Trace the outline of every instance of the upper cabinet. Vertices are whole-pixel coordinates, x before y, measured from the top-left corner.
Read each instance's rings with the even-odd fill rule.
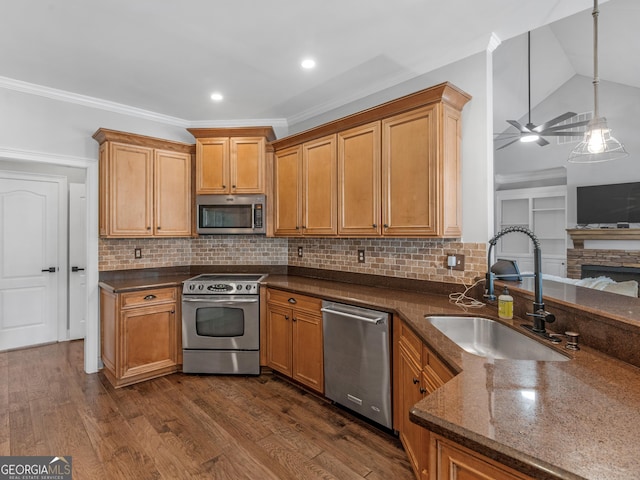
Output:
[[[444,83],[272,143],[275,153],[275,236],[309,235],[356,237],[426,237],[453,238],[462,236],[461,212],[460,169],[461,109],[471,99],[468,95],[449,83]],[[293,185],[293,174],[281,175],[282,166],[294,156],[298,157],[297,184]],[[278,228],[285,217],[292,223],[285,228]],[[291,211],[296,208],[295,220]],[[296,189],[295,197],[290,189]]]
[[[337,201],[336,184],[337,174],[336,151],[336,135],[330,135],[301,145],[280,151],[275,157],[274,164],[275,189],[274,198],[276,215],[274,233],[281,236],[334,236],[337,231]]]
[[[275,138],[272,127],[257,127],[250,128],[187,129],[196,139],[196,194],[248,194],[265,193],[267,142]]]
[[[92,136],[100,143],[99,174],[100,193],[99,202],[99,234],[104,237],[121,238],[160,237],[178,237],[191,235],[192,213],[191,179],[193,146],[181,143],[104,129],[100,129]]]

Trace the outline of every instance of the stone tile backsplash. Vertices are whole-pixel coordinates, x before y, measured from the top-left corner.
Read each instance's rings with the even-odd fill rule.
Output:
[[[194,238],[140,239],[99,239],[99,270],[104,271],[181,266],[190,265],[284,265],[442,282],[471,284],[476,277],[484,275],[486,267],[486,244],[464,243],[453,240],[407,239],[278,238],[268,238],[260,236],[235,236],[229,235]],[[465,254],[465,271],[449,271],[445,266],[448,253]],[[359,263],[356,252],[361,249],[365,251],[365,263]],[[135,248],[141,248],[142,258],[134,259]],[[303,257],[298,257],[298,247],[302,247]]]
[[[469,285],[477,276],[484,276],[486,268],[486,244],[465,243],[455,240],[407,239],[333,239],[289,238],[288,266],[292,266],[335,270],[349,272],[452,283],[463,283]],[[465,271],[458,271],[446,269],[446,258],[449,253],[465,255]],[[358,263],[358,250],[365,250],[365,263]],[[302,257],[298,257],[298,247],[302,247]]]
[[[235,264],[252,265],[287,265],[287,239],[244,235],[234,236],[228,235],[195,238],[139,239],[99,239],[99,271],[105,271],[197,265],[231,265]],[[135,248],[141,248],[142,258],[134,259]]]

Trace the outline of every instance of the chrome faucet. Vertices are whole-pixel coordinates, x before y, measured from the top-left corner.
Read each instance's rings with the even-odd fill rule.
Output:
[[[526,314],[533,317],[533,326],[523,325],[534,333],[550,340],[555,343],[559,342],[558,337],[553,337],[547,332],[545,327],[546,323],[551,323],[555,321],[555,316],[545,310],[542,291],[541,254],[540,244],[538,238],[528,228],[517,226],[512,226],[505,228],[497,233],[489,242],[489,246],[487,259],[486,292],[484,296],[487,300],[495,301],[496,297],[494,291],[494,279],[513,275],[514,274],[500,275],[494,274],[491,270],[491,256],[493,248],[496,244],[498,239],[503,236],[510,233],[517,232],[527,235],[531,240],[534,246],[534,292],[533,313]]]

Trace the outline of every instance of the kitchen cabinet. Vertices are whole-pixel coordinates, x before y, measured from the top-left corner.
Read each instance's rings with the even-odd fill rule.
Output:
[[[459,480],[533,480],[533,478],[514,470],[438,435],[432,433],[430,444],[430,453],[432,460],[434,472],[431,478],[436,479]]]
[[[267,288],[266,340],[267,352],[267,366],[320,393],[324,393],[323,347],[321,299]]]
[[[275,197],[275,224],[274,235],[279,236],[334,236],[337,232],[337,176],[336,135],[330,135],[281,152],[276,152],[274,163]]]
[[[116,293],[104,288],[100,289],[101,356],[104,366],[103,373],[116,388],[178,371],[182,362],[181,331],[181,318],[179,296],[179,290],[176,286],[127,292]]]
[[[266,148],[266,141],[274,139],[273,130],[269,127],[258,127],[237,129],[230,128],[210,129],[187,129],[196,139],[196,194],[265,194]]]
[[[376,121],[366,125],[338,133],[338,235],[349,236],[376,236],[382,234],[381,211],[381,147],[380,122]]]
[[[430,467],[428,447],[430,443],[430,431],[410,421],[409,412],[416,403],[454,376],[450,369],[446,367],[406,324],[398,319],[394,320],[394,427],[399,433],[399,437],[407,453],[410,462],[418,479],[429,479]]]
[[[93,136],[100,144],[99,155],[99,232],[101,236],[113,238],[165,237],[187,237],[191,235],[192,215],[191,171],[193,146],[184,144],[103,129],[99,129]]]
[[[457,238],[461,236],[460,147],[461,129],[461,109],[471,97],[448,83],[444,83],[292,136],[272,142],[276,157],[275,189],[276,193],[276,217],[289,221],[280,230],[276,224],[276,234],[283,236],[310,234],[321,236],[372,237],[376,236]],[[278,171],[296,152],[304,158],[306,153],[316,153],[308,147],[318,141],[325,148],[314,158],[331,164],[321,168],[316,164],[317,175],[302,174],[308,192],[312,192],[310,185],[317,184],[316,197],[307,195],[303,188],[297,187],[311,208],[300,202],[295,206],[299,211],[293,222],[292,204],[278,199],[286,188],[291,188],[294,172],[283,174]],[[335,163],[327,139],[337,136],[337,177],[328,173]],[[314,198],[325,205],[322,211],[312,209]],[[292,202],[293,193],[287,192]]]

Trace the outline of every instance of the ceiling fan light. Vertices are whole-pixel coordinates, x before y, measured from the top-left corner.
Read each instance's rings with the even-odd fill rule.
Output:
[[[593,119],[588,126],[583,139],[570,153],[568,161],[572,163],[595,163],[619,159],[629,156],[623,144],[613,137],[604,117],[599,117]]]
[[[526,134],[521,136],[520,141],[524,143],[529,143],[538,141],[540,138],[540,136],[536,134]]]

